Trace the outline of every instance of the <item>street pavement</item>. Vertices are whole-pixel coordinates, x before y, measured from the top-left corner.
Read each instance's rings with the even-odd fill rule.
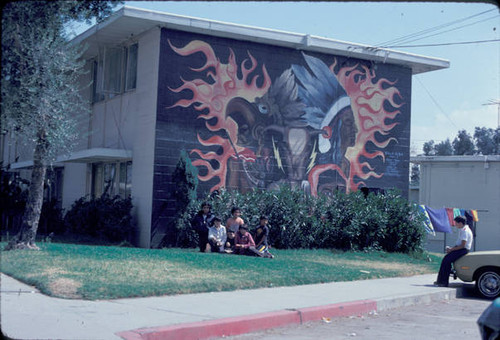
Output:
[[[247,333],[272,328],[335,317],[367,314],[405,306],[455,298],[460,283],[452,283],[449,288],[432,286],[435,274],[346,282],[339,282],[288,287],[282,287],[169,296],[90,301],[53,298],[42,294],[34,288],[1,273],[1,327],[3,335],[13,339],[184,339],[206,339]]]

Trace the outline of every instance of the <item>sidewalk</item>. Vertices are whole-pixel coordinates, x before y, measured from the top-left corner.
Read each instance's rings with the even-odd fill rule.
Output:
[[[455,288],[439,288],[431,286],[436,275],[432,274],[401,278],[394,278],[297,286],[171,296],[95,301],[69,300],[47,297],[33,288],[1,273],[1,328],[4,335],[16,339],[199,339],[250,332],[268,328],[338,316],[355,315],[426,302],[439,299],[449,299],[455,297]]]

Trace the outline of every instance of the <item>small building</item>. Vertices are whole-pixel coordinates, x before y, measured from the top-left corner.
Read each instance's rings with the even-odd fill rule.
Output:
[[[408,174],[411,112],[411,75],[448,68],[450,63],[445,60],[314,36],[239,25],[133,8],[125,6],[108,18],[75,38],[72,42],[86,44],[87,76],[80,82],[92,85],[84,91],[92,110],[89,116],[79,117],[81,138],[72,155],[59,158],[53,169],[55,187],[52,193],[58,196],[64,209],[83,196],[98,197],[105,193],[132,197],[137,228],[137,244],[143,247],[157,247],[163,239],[174,211],[170,193],[175,185],[170,178],[183,148],[199,171],[199,194],[204,195],[221,188],[235,188],[241,191],[276,188],[284,184],[300,188],[313,195],[320,193],[331,194],[338,190],[349,192],[362,188],[383,189],[398,188],[404,196],[408,196]],[[26,176],[30,166],[30,152],[16,143],[15,135],[11,132],[1,138],[3,166]]]
[[[489,156],[424,156],[412,157],[411,161],[420,165],[420,176],[419,203],[434,208],[457,208],[469,210],[478,210],[479,220],[476,224],[475,250],[500,250],[500,155],[491,155]],[[428,237],[428,250],[442,252],[446,245],[454,245],[457,236],[456,228],[453,228],[453,232],[448,234],[440,233]]]

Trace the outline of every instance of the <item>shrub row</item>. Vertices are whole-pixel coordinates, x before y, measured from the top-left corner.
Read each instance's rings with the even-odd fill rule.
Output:
[[[213,195],[204,200],[212,204],[213,211],[225,221],[232,207],[237,205],[242,211],[242,215],[252,231],[258,224],[259,215],[265,214],[270,218],[270,240],[274,247],[284,249],[311,248],[333,248],[345,250],[380,250],[405,253],[422,251],[425,234],[423,223],[424,218],[415,205],[410,203],[395,191],[390,191],[383,195],[370,194],[366,196],[360,192],[346,194],[338,193],[332,197],[313,197],[305,195],[301,190],[294,190],[286,186],[277,191],[254,191],[244,194],[234,191],[222,191],[217,195]],[[177,221],[177,246],[188,247],[196,247],[196,234],[191,230],[190,223],[203,200],[192,201],[183,217]]]

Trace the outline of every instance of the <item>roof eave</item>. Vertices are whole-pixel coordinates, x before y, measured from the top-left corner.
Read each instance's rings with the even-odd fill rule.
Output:
[[[376,62],[400,65],[412,69],[412,74],[416,74],[448,68],[450,64],[447,60],[376,47],[309,35],[242,25],[166,13],[124,6],[103,22],[95,25],[72,40],[73,44],[86,42],[92,45],[92,41],[106,43],[107,34],[110,43],[119,44],[129,39],[155,27],[163,27],[171,29],[220,37],[260,43],[291,48],[307,51],[318,52],[354,58],[369,60]],[[90,50],[86,56],[90,56],[96,51]]]

